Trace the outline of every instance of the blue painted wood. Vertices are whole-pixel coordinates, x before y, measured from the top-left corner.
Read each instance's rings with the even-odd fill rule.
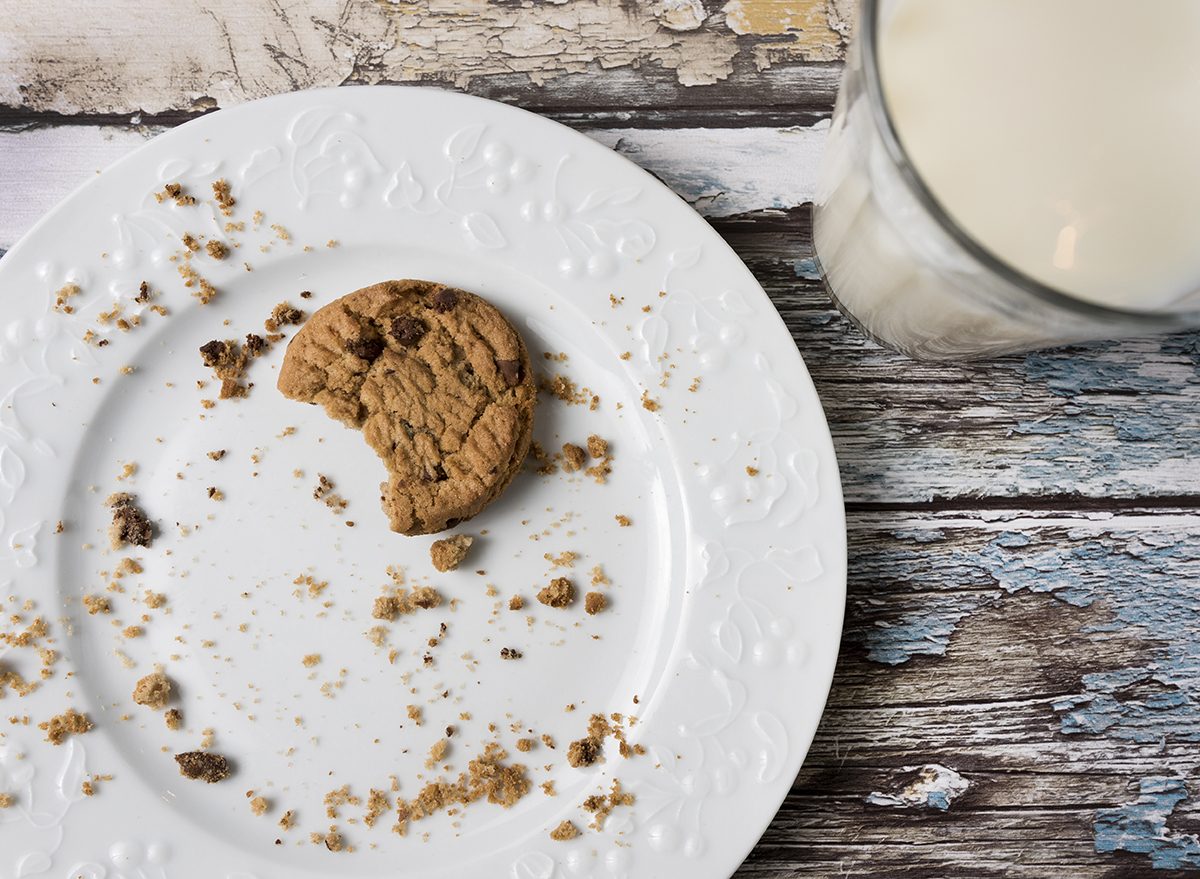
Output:
[[[1116,808],[1099,810],[1095,817],[1096,852],[1112,852],[1123,851],[1147,855],[1155,868],[1168,869],[1200,869],[1200,838],[1194,833],[1179,833],[1168,828],[1168,820],[1178,805],[1189,797],[1188,787],[1181,777],[1149,777],[1140,782],[1138,799]]]

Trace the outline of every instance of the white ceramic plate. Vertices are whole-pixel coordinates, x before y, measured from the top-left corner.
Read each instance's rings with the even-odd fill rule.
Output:
[[[49,631],[39,643],[62,654],[43,681],[36,649],[7,643],[0,664],[40,686],[0,701],[2,715],[31,718],[2,728],[0,790],[15,801],[0,813],[0,876],[255,879],[316,876],[727,877],[745,857],[785,796],[818,724],[835,661],[844,604],[845,534],[837,467],[820,404],[792,341],[761,287],[718,236],[677,197],[630,163],[573,131],[501,104],[426,89],[356,88],[287,95],[216,113],[161,136],[73,194],[0,261],[0,579],[9,633],[42,615]],[[436,576],[427,557],[431,540],[390,534],[377,502],[383,468],[358,435],[273,389],[284,345],[251,367],[252,395],[202,408],[215,392],[196,350],[206,340],[260,331],[269,308],[284,298],[310,311],[356,287],[400,276],[438,279],[488,296],[521,328],[544,375],[564,374],[601,397],[595,410],[542,396],[535,434],[548,449],[598,433],[612,443],[614,475],[602,486],[579,474],[521,474],[502,499],[462,529],[482,536],[464,570]],[[493,738],[528,766],[534,790],[510,810],[484,802],[415,824],[406,838],[391,832],[394,814],[365,827],[362,806],[342,806],[335,821],[324,815],[324,794],[345,784],[358,797],[395,779],[409,798],[433,775],[424,757],[449,723],[458,727],[445,760],[458,771]],[[458,601],[387,624],[394,659],[363,636],[391,564]],[[572,577],[585,588],[594,564],[608,573],[611,609],[596,616],[541,607],[532,595],[553,574],[544,554],[579,553]],[[566,743],[583,735],[590,712],[635,714],[631,738],[649,752],[580,769],[566,765]],[[110,551],[104,497],[116,490],[134,491],[161,531],[150,549]],[[580,803],[616,778],[637,800],[570,843],[550,840],[549,831],[565,818],[587,827]],[[197,255],[191,263],[219,292],[205,307],[183,285],[175,257],[185,232],[235,245],[227,261]],[[132,686],[160,662],[175,681],[186,729],[167,731],[161,713],[131,703]],[[171,754],[199,747],[205,728],[237,771],[214,786],[180,778]],[[96,728],[54,747],[35,726],[71,705],[89,714]],[[226,232],[209,185],[228,178],[243,231]],[[350,502],[340,517],[311,497],[319,472]],[[201,200],[190,208],[157,202],[152,193],[175,180]],[[308,838],[334,823],[355,851],[332,853]],[[516,729],[552,735],[558,747],[515,752]],[[144,568],[105,592],[116,564],[129,555]],[[80,599],[95,592],[111,597],[110,616],[86,614]],[[98,318],[115,305],[141,323],[126,332]],[[134,300],[142,280],[159,293],[165,316]],[[79,286],[69,315],[51,306],[65,284]],[[315,599],[292,584],[303,574],[329,584]],[[147,588],[168,595],[166,608],[150,609],[139,599]],[[268,815],[252,815],[247,790],[269,798]],[[531,602],[518,614],[502,604],[517,592]],[[106,775],[91,798],[81,794],[83,780]],[[276,826],[283,809],[295,810],[296,829]],[[425,647],[443,621],[449,630],[438,648]],[[501,661],[500,647],[519,647],[523,660]],[[423,726],[407,719],[407,704],[423,707]],[[146,615],[142,637],[121,634]]]

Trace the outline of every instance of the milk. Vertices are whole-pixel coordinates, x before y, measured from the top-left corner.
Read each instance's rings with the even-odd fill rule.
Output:
[[[1200,1],[1160,0],[1142,6],[1122,0],[889,0],[878,23],[877,57],[883,94],[902,148],[937,202],[982,248],[1027,277],[1091,303],[1146,313],[1200,307]],[[1009,351],[1047,341],[1096,337],[1097,327],[1073,326],[1044,304],[1023,302],[1005,282],[993,278],[934,222],[891,163],[875,128],[859,59],[852,59],[831,134],[816,215],[817,253],[835,297],[870,331],[910,353],[946,356],[979,348]]]

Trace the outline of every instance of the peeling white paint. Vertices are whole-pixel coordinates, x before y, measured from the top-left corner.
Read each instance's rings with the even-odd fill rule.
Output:
[[[725,216],[765,209],[788,209],[814,198],[817,170],[828,129],[828,121],[811,127],[723,129],[689,129],[655,130],[617,129],[589,132],[591,136],[653,173],[706,216]]]
[[[873,792],[865,798],[865,802],[872,805],[901,808],[931,808],[943,811],[948,810],[953,801],[969,789],[971,783],[956,771],[940,764],[928,764],[920,767],[906,767],[902,771],[906,773],[917,772],[916,778],[905,785],[895,794]]]
[[[67,114],[157,112],[228,105],[296,89],[345,83],[439,81],[464,87],[478,77],[521,75],[539,85],[567,74],[596,73],[597,69],[657,67],[669,71],[684,86],[712,84],[730,76],[737,55],[752,52],[764,39],[782,52],[778,60],[838,60],[844,51],[827,0],[795,0],[790,5],[806,26],[783,46],[771,35],[739,37],[720,15],[707,16],[701,0],[661,0],[643,5],[616,0],[556,3],[496,4],[464,0],[411,0],[395,3],[345,3],[340,0],[207,0],[202,4],[172,4],[169,18],[147,16],[140,0],[75,4],[70,15],[63,15],[59,4],[0,0],[5,29],[0,41],[0,105]],[[748,7],[770,6],[775,0],[746,0]],[[596,76],[596,89],[603,90],[603,77]]]
[[[817,164],[828,124],[822,123],[812,128],[694,129],[644,130],[634,128],[589,131],[590,137],[615,148],[662,179],[704,215],[721,216],[770,208],[791,208],[812,198]],[[116,161],[162,128],[137,129],[91,126],[64,126],[0,133],[0,205],[0,249],[10,248],[33,223],[86,179]]]
[[[665,28],[677,31],[688,31],[697,29],[703,25],[706,15],[704,7],[700,0],[659,0],[650,6],[653,14]]]

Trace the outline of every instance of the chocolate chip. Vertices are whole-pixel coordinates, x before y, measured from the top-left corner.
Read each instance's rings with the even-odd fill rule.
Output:
[[[518,384],[521,380],[522,368],[522,363],[518,360],[497,359],[496,364],[504,379],[508,386],[512,387]]]
[[[441,482],[448,478],[446,472],[441,464],[437,464],[432,467],[427,466],[423,475],[424,482]]]
[[[458,292],[450,288],[443,288],[433,295],[432,299],[435,310],[441,313],[446,313],[452,310],[458,304]]]
[[[227,351],[227,343],[221,340],[212,340],[200,347],[199,350],[206,366],[213,367],[223,358]]]
[[[363,337],[356,339],[348,340],[345,344],[346,350],[353,355],[368,361],[373,361],[383,352],[385,345],[383,339],[376,337]]]
[[[414,347],[427,332],[427,327],[422,321],[410,315],[405,315],[393,319],[391,327],[391,334],[403,347]]]
[[[251,356],[256,357],[263,353],[266,348],[266,340],[260,335],[252,333],[245,336],[245,350]]]
[[[311,291],[303,291],[299,293],[300,298],[305,299],[309,299],[313,295]]]

